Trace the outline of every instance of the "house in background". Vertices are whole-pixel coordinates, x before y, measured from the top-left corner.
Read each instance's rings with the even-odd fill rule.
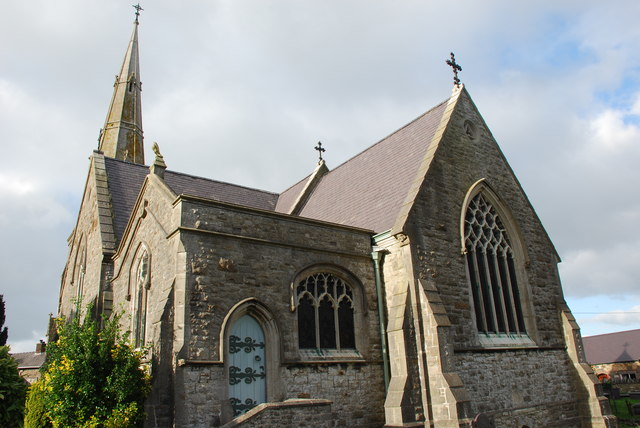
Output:
[[[591,336],[583,338],[583,342],[587,361],[592,367],[599,379],[603,381],[610,380],[614,383],[640,383],[640,329]]]
[[[11,355],[18,363],[18,369],[20,376],[24,378],[30,385],[40,379],[40,369],[44,363],[46,358],[46,344],[41,340],[36,346],[35,352],[12,353]]]

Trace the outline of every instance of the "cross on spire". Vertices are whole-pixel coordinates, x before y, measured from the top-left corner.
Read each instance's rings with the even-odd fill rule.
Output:
[[[133,8],[136,9],[135,16],[135,23],[138,24],[139,22],[140,11],[144,10],[140,5],[139,3],[135,5],[132,5]]]
[[[458,64],[455,61],[455,57],[453,51],[449,54],[451,55],[451,59],[450,60],[446,60],[446,64],[452,67],[452,68],[454,75],[454,83],[458,88],[460,84],[460,80],[458,77],[458,71],[462,71],[462,67]]]
[[[322,155],[322,153],[326,151],[323,147],[322,149],[322,143],[319,141],[317,145],[314,149],[318,151],[319,155],[319,161],[321,161],[323,160]]]

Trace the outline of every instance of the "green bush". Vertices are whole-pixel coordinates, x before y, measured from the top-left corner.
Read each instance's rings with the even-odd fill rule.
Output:
[[[150,378],[142,366],[142,353],[134,350],[128,342],[128,335],[119,335],[118,316],[105,322],[104,329],[100,329],[97,323],[88,314],[82,324],[77,317],[66,324],[63,319],[58,321],[58,341],[48,344],[47,353],[47,361],[42,378],[46,413],[54,428],[71,427],[142,427],[145,418],[144,403],[150,389]],[[28,413],[33,410],[29,406]],[[36,401],[34,405],[41,406]]]
[[[31,385],[28,391],[26,402],[25,411],[24,428],[48,428],[52,427],[50,419],[47,415],[46,394],[44,380],[40,379],[40,380]]]
[[[18,372],[18,364],[14,358],[10,355],[8,346],[0,346],[0,426],[5,427],[22,427],[23,421],[25,398],[27,389],[27,385]]]

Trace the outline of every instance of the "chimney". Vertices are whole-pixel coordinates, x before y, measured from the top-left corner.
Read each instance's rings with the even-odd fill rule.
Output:
[[[36,350],[35,352],[39,354],[44,353],[46,348],[46,344],[43,340],[39,340],[41,341],[37,344],[36,345]]]

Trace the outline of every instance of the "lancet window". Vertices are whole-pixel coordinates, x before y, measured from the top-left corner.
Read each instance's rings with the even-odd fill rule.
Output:
[[[82,248],[81,253],[79,260],[78,272],[77,281],[76,279],[77,285],[76,296],[77,304],[80,305],[81,303],[82,297],[84,290],[84,282],[86,271],[86,248],[83,244]]]
[[[86,243],[83,243],[80,245],[81,249],[76,260],[76,274],[75,283],[76,287],[75,294],[76,292],[75,301],[75,308],[72,312],[72,317],[82,312],[82,303],[84,290],[84,286],[86,271]]]
[[[133,300],[134,309],[133,312],[133,334],[136,347],[141,347],[145,345],[146,331],[146,323],[148,304],[148,294],[150,286],[149,254],[144,250],[139,258],[135,273],[135,292]]]
[[[342,279],[330,273],[317,273],[307,277],[299,282],[296,289],[296,298],[298,317],[299,349],[355,349],[354,318],[354,300],[352,288]]]
[[[517,273],[517,262],[507,229],[493,205],[484,197],[481,192],[470,200],[465,216],[464,233],[466,258],[478,331],[487,334],[500,334],[515,335],[526,334],[526,330]]]

